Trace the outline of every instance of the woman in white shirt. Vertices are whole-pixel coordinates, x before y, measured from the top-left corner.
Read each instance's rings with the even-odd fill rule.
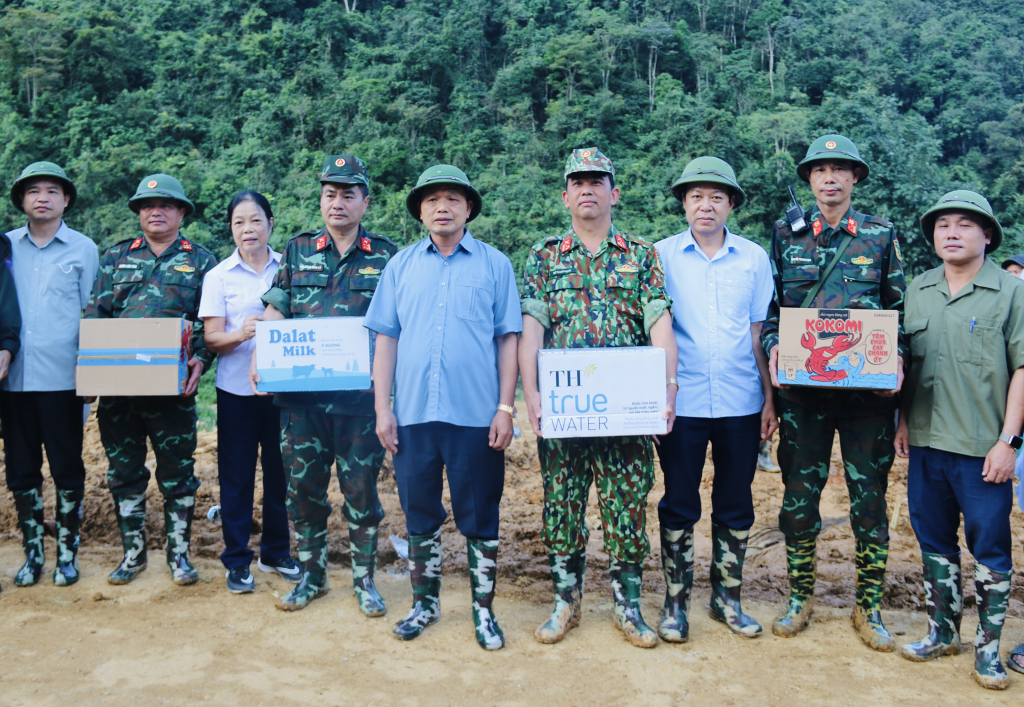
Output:
[[[227,589],[234,593],[252,593],[255,584],[249,569],[254,553],[248,547],[252,523],[257,454],[260,450],[263,475],[263,517],[258,566],[263,572],[276,572],[293,583],[301,579],[301,568],[289,553],[289,532],[286,508],[286,483],[280,450],[280,421],[272,397],[254,396],[248,382],[249,364],[254,348],[255,327],[265,308],[260,299],[273,282],[281,257],[267,243],[273,227],[272,209],[264,196],[252,190],[236,193],[228,209],[228,220],[237,250],[205,275],[199,314],[205,325],[205,344],[210,351],[219,354],[216,380],[220,498],[225,551],[220,557],[226,568]]]

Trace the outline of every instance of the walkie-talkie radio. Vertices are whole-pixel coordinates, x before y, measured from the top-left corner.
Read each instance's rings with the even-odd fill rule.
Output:
[[[796,232],[806,228],[806,213],[804,209],[797,199],[792,186],[787,186],[793,203],[786,211],[786,217],[793,231]]]

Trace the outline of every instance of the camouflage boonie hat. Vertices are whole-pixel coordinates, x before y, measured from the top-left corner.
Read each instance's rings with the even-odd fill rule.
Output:
[[[1000,246],[1003,235],[1002,229],[988,200],[976,192],[965,190],[955,190],[944,195],[920,219],[922,231],[929,241],[933,241],[934,228],[935,222],[941,213],[949,211],[973,213],[981,216],[990,223],[993,230],[992,240],[985,248],[985,254],[993,252]]]
[[[415,187],[410,191],[406,202],[408,210],[413,217],[420,221],[420,210],[421,192],[425,187],[443,184],[453,184],[461,186],[469,192],[468,196],[472,207],[467,222],[471,221],[478,216],[482,208],[482,197],[475,187],[470,183],[466,174],[460,169],[451,165],[445,165],[441,164],[430,167],[421,174]]]
[[[369,181],[365,163],[358,157],[348,154],[328,156],[325,160],[319,179],[320,184],[330,183],[343,184],[362,184],[369,187]]]
[[[832,160],[843,160],[855,162],[862,170],[857,184],[862,184],[867,181],[869,170],[867,163],[862,159],[856,146],[853,141],[843,135],[831,134],[817,138],[809,147],[805,157],[797,166],[797,172],[802,181],[809,182],[810,164],[817,161]]]
[[[719,184],[729,187],[732,191],[734,196],[734,207],[739,207],[745,199],[745,193],[739,185],[732,167],[726,161],[710,156],[703,156],[695,159],[686,165],[681,176],[672,185],[672,193],[678,200],[682,201],[688,184],[708,183]]]
[[[579,148],[573,150],[567,159],[564,170],[564,177],[568,178],[569,174],[589,172],[606,173],[614,176],[614,168],[611,161],[597,147]]]
[[[19,211],[23,211],[22,203],[24,194],[24,182],[33,179],[43,177],[53,177],[59,180],[63,185],[70,198],[66,210],[70,210],[74,205],[77,199],[77,191],[74,184],[59,165],[51,162],[42,161],[31,164],[24,169],[11,188],[10,197],[13,204]]]
[[[181,183],[171,175],[157,173],[143,178],[134,194],[128,201],[129,209],[138,214],[143,200],[157,198],[169,198],[178,202],[184,207],[186,216],[191,215],[195,209],[193,203],[186,197]]]

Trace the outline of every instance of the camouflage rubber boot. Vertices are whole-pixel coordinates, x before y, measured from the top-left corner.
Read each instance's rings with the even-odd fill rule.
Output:
[[[581,618],[586,562],[586,554],[582,553],[563,555],[548,553],[555,596],[555,606],[548,620],[535,630],[535,639],[545,644],[553,644],[562,640],[571,629],[579,625]]]
[[[694,534],[692,528],[685,530],[670,530],[663,527],[661,531],[661,553],[666,589],[663,617],[658,630],[659,635],[664,641],[681,643],[687,641],[689,628],[688,616],[693,578],[694,558],[693,542]]]
[[[45,561],[44,544],[44,524],[42,488],[35,488],[25,491],[15,491],[13,495],[19,529],[22,533],[22,544],[26,560],[15,576],[14,585],[20,587],[28,587],[36,584],[40,579]]]
[[[880,613],[880,607],[884,590],[884,577],[889,545],[862,543],[859,539],[856,543],[856,593],[855,604],[851,617],[852,623],[860,638],[868,647],[881,652],[893,652],[896,646],[894,637],[884,627]]]
[[[1001,662],[999,652],[999,643],[1008,605],[1012,576],[1012,572],[998,572],[977,562],[975,568],[975,583],[979,620],[974,642],[975,650],[975,665],[973,673],[974,679],[986,689],[1004,690],[1009,687],[1009,678]]]
[[[496,650],[505,646],[504,634],[493,613],[492,608],[496,586],[498,540],[484,540],[467,538],[467,554],[472,590],[475,633],[478,644],[485,650]]]
[[[82,504],[84,496],[84,489],[63,490],[57,488],[56,500],[57,561],[53,576],[53,583],[58,586],[68,586],[76,583],[80,578],[78,566],[78,553],[82,515]]]
[[[441,583],[441,533],[440,529],[431,535],[409,535],[409,567],[413,598],[413,604],[408,614],[393,626],[393,637],[402,640],[412,640],[422,634],[426,627],[438,621],[440,617],[440,607],[439,598]]]
[[[743,576],[743,568],[749,530],[737,530],[712,524],[712,562],[710,570],[711,588],[711,598],[709,608],[709,615],[712,619],[726,624],[731,631],[744,637],[753,638],[761,634],[762,628],[756,620],[742,612],[741,595]]]
[[[786,609],[773,623],[772,631],[776,636],[788,638],[795,636],[808,627],[813,610],[813,598],[816,575],[816,539],[806,540],[794,540],[786,538],[787,568],[790,587],[790,595]]]
[[[377,561],[378,539],[378,527],[362,527],[349,523],[349,535],[354,591],[363,614],[369,617],[378,617],[386,615],[386,604],[375,588],[374,579]]]
[[[121,496],[113,496],[114,507],[121,535],[124,554],[122,561],[118,568],[108,576],[108,583],[115,585],[129,584],[137,575],[147,567],[147,548],[145,527],[146,513],[146,498],[144,494]]]
[[[917,662],[927,661],[945,655],[958,655],[961,650],[960,630],[963,603],[962,576],[959,554],[945,555],[922,553],[923,573],[929,624],[928,635],[919,641],[904,644],[901,648],[901,653],[905,658]]]
[[[195,509],[195,496],[182,496],[173,498],[165,498],[164,506],[165,524],[167,539],[166,558],[174,584],[181,586],[187,586],[196,583],[199,573],[189,560],[189,552],[192,526]]]
[[[303,571],[302,578],[293,588],[279,599],[276,604],[277,608],[284,611],[295,611],[303,609],[312,601],[325,595],[329,592],[329,585],[327,573],[327,549],[325,543],[321,551],[316,553],[314,557],[306,557],[307,553],[300,550],[299,557]]]
[[[640,602],[642,587],[642,565],[638,563],[625,563],[612,558],[609,565],[614,602],[614,623],[623,632],[630,643],[637,647],[652,648],[658,644],[658,634],[645,623],[641,613]]]

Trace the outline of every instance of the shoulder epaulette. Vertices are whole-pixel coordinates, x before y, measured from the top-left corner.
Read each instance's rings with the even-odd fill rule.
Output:
[[[292,241],[302,237],[311,236],[315,236],[319,234],[320,230],[318,229],[316,230],[310,230],[301,232],[291,237],[288,241]]]
[[[871,215],[866,215],[862,223],[868,224],[869,223],[879,225],[885,228],[889,228],[893,226],[892,222],[880,217]]]
[[[636,244],[646,248],[653,248],[653,243],[648,240],[641,237],[637,235],[628,233],[623,233],[623,235],[628,242]]]
[[[376,239],[384,241],[389,244],[397,248],[398,244],[391,239],[383,235],[370,232],[366,231],[366,235],[372,239]]]
[[[534,245],[532,249],[538,252],[550,245],[558,243],[562,240],[563,236],[559,235],[549,236],[545,237]]]

